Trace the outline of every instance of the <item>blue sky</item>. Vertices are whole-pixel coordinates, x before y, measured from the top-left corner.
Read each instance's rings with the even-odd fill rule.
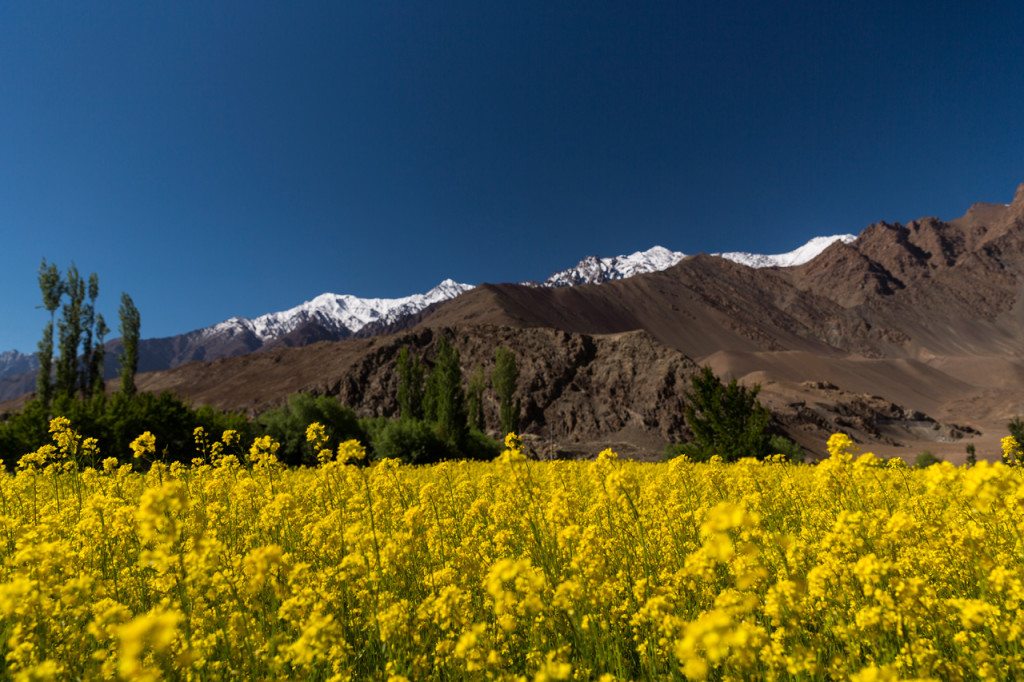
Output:
[[[34,278],[41,257],[100,274],[104,312],[114,321],[119,291],[130,291],[142,312],[143,336],[169,335],[225,319],[290,307],[325,291],[390,297],[425,290],[447,276],[469,282],[539,279],[587,254],[614,255],[659,244],[684,251],[786,251],[816,234],[857,231],[873,221],[958,216],[973,200],[1008,201],[1024,175],[1024,7],[1019,3],[886,2],[500,3],[59,3],[25,2],[0,4],[0,348],[33,349],[43,322]]]

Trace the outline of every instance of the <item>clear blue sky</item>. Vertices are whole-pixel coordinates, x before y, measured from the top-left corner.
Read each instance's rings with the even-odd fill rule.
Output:
[[[62,3],[34,2],[0,4],[0,348],[33,349],[43,322],[34,277],[41,257],[100,273],[104,312],[114,321],[119,291],[130,291],[142,312],[143,336],[169,335],[225,319],[286,308],[326,291],[389,296],[425,290],[445,277],[472,282],[541,278],[587,254],[613,255],[659,244],[688,252],[726,250],[785,251],[816,234],[857,231],[874,220],[958,215],[974,200],[1009,201],[1024,172],[1024,10],[1019,2],[786,2],[551,3],[547,2]]]

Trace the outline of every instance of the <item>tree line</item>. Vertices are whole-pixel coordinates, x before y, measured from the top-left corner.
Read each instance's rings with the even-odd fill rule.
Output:
[[[79,395],[83,400],[105,395],[105,338],[110,330],[102,314],[95,309],[99,294],[99,278],[95,272],[84,278],[75,265],[70,265],[62,274],[56,265],[44,259],[40,265],[38,280],[43,306],[50,316],[37,347],[38,369],[36,398],[47,411],[56,399],[61,406]],[[129,396],[136,394],[135,377],[138,366],[138,350],[141,322],[140,313],[128,293],[122,293],[119,312],[122,349],[119,359],[120,391]],[[54,331],[56,330],[59,355],[55,355]]]
[[[297,397],[255,419],[205,408],[194,410],[172,396],[138,396],[135,379],[138,367],[141,316],[130,295],[122,292],[119,311],[121,350],[118,360],[119,391],[108,401],[104,376],[105,340],[110,330],[96,306],[100,288],[96,273],[84,277],[73,263],[63,272],[43,259],[37,276],[43,308],[50,314],[38,346],[39,369],[36,394],[17,417],[0,424],[0,443],[14,449],[44,442],[48,417],[58,413],[91,427],[120,452],[141,431],[157,428],[166,435],[165,444],[188,449],[190,428],[198,423],[212,429],[221,424],[246,433],[260,427],[283,442],[287,461],[296,465],[307,459],[304,430],[311,420],[333,425],[337,435],[363,440],[379,456],[394,456],[412,463],[467,456],[485,458],[496,456],[501,444],[487,435],[489,425],[502,434],[519,431],[522,406],[517,394],[519,371],[515,354],[508,347],[497,347],[489,374],[479,365],[464,379],[460,352],[441,334],[430,362],[407,345],[400,349],[396,361],[398,414],[393,418],[359,419],[348,407],[327,405],[328,398]],[[770,412],[757,401],[759,387],[746,388],[733,380],[726,385],[706,366],[693,376],[684,398],[684,416],[690,440],[667,446],[666,455],[686,454],[696,460],[718,455],[726,460],[780,453],[802,460],[801,448],[774,430]],[[489,388],[497,402],[497,424],[487,425],[484,406]]]

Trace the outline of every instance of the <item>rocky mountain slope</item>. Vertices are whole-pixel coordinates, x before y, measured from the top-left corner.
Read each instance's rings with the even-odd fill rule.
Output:
[[[869,226],[855,240],[836,239],[810,261],[781,267],[750,267],[724,257],[701,255],[683,258],[665,269],[594,284],[569,286],[483,285],[426,308],[406,320],[413,327],[378,336],[288,348],[283,343],[257,354],[183,366],[143,377],[141,384],[149,390],[172,390],[192,400],[254,411],[281,401],[292,391],[308,390],[337,396],[367,416],[394,413],[394,359],[402,345],[413,345],[429,357],[439,334],[449,335],[463,354],[465,373],[479,365],[488,370],[497,344],[512,346],[523,365],[524,427],[550,451],[590,452],[609,442],[631,452],[652,452],[683,434],[681,396],[688,376],[698,364],[709,364],[717,373],[762,386],[762,397],[789,436],[819,453],[829,432],[842,429],[885,454],[913,455],[924,449],[955,458],[969,441],[982,453],[995,454],[1008,418],[1024,413],[1024,184],[1010,204],[976,204],[957,220],[920,219],[904,225],[882,222]]]
[[[542,452],[561,455],[591,452],[612,445],[632,454],[660,452],[665,443],[683,435],[682,390],[696,367],[689,357],[655,342],[646,332],[594,336],[568,333],[556,330],[469,326],[455,329],[423,328],[401,334],[312,345],[301,348],[278,348],[243,357],[186,365],[171,371],[142,376],[139,387],[151,391],[170,390],[195,402],[255,412],[280,403],[283,397],[300,390],[335,396],[365,416],[389,416],[397,412],[395,361],[401,348],[409,347],[429,360],[441,335],[449,337],[460,353],[465,374],[478,367],[490,370],[497,345],[509,346],[518,357],[523,430],[532,435]],[[488,394],[484,411],[488,423],[498,422],[497,400]]]
[[[687,258],[666,270],[594,286],[542,289],[509,285],[485,285],[429,312],[420,323],[425,326],[455,327],[460,319],[505,326],[554,328],[581,334],[612,334],[643,329],[659,342],[725,374],[764,384],[766,399],[776,402],[777,414],[796,411],[795,404],[836,404],[840,393],[879,397],[905,410],[960,426],[919,429],[902,437],[868,437],[882,442],[952,442],[975,429],[994,439],[1010,416],[1024,412],[1020,388],[1024,367],[1024,185],[1010,204],[976,204],[963,217],[947,222],[929,217],[903,225],[882,222],[868,227],[852,242],[837,240],[810,262],[787,268],[752,269],[711,255]],[[806,386],[819,382],[835,385],[839,393],[823,397]]]
[[[277,346],[299,346],[326,340],[339,340],[355,336],[367,337],[415,326],[422,311],[471,290],[473,286],[446,279],[428,292],[392,299],[359,297],[347,294],[326,293],[288,310],[266,314],[251,319],[234,317],[211,326],[168,337],[143,339],[140,345],[140,371],[157,371],[176,367],[187,362],[233,357]],[[657,246],[643,252],[609,258],[587,257],[575,267],[552,275],[542,286],[561,286],[609,281],[666,269],[684,258],[684,254]],[[11,351],[0,355],[0,401],[15,398],[33,390],[37,363],[34,356]],[[811,258],[832,241],[853,238],[847,236],[816,237],[798,249],[787,254],[763,255],[744,253],[722,254],[725,258],[757,267],[794,265]],[[107,375],[116,376],[116,360],[121,348],[116,340],[108,344]]]

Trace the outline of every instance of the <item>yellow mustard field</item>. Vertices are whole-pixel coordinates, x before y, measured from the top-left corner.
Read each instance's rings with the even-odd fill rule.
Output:
[[[769,461],[643,464],[618,460],[610,451],[590,462],[537,462],[524,459],[514,442],[496,463],[456,462],[410,468],[389,460],[363,466],[361,448],[352,441],[331,447],[314,427],[309,434],[322,456],[317,468],[285,469],[275,462],[273,441],[261,438],[243,453],[229,434],[190,466],[154,464],[145,474],[98,456],[94,443],[79,438],[64,420],[54,421],[55,444],[24,458],[17,472],[0,475],[0,637],[7,678],[227,679],[857,679],[1012,679],[1023,675],[1024,480],[1018,467],[980,463],[972,469],[943,464],[919,471],[854,454],[848,438],[833,436],[830,459],[815,466]],[[142,458],[154,449],[151,439],[141,438],[133,447]]]

